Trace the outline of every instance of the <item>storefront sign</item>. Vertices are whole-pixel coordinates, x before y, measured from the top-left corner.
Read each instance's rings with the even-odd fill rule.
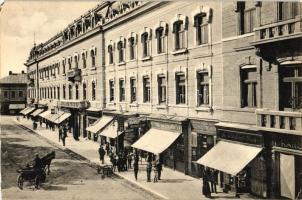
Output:
[[[192,120],[191,121],[192,131],[199,133],[204,133],[216,135],[216,129],[213,122],[200,121]]]
[[[245,143],[256,144],[261,144],[263,143],[263,139],[261,135],[257,135],[243,132],[239,132],[230,130],[223,130],[219,129],[218,132],[218,137],[224,139],[230,140],[237,141]]]
[[[285,148],[289,149],[298,150],[302,151],[302,138],[301,140],[300,136],[285,135],[279,136],[280,135],[276,136],[276,146],[279,147]]]
[[[181,132],[181,125],[177,124],[168,123],[162,122],[158,122],[152,121],[151,123],[151,127],[154,128],[160,129],[163,130],[173,131],[177,132]]]

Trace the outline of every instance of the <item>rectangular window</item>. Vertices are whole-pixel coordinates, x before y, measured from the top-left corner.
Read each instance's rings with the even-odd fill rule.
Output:
[[[111,80],[109,82],[109,94],[110,102],[113,102],[114,100],[114,82],[115,81]]]
[[[125,100],[125,83],[124,79],[120,79],[119,82],[119,89],[120,95],[119,93],[120,97],[119,95],[120,102],[126,101]]]
[[[86,93],[87,89],[86,88],[86,84],[84,82],[83,87],[83,100],[86,100],[87,96],[86,98],[87,94]]]
[[[71,101],[72,97],[72,85],[69,85],[69,98]]]
[[[131,103],[134,102],[136,102],[136,92],[137,94],[136,89],[136,79],[135,78],[131,78],[130,81],[130,89],[131,99]]]
[[[146,32],[142,34],[141,37],[142,44],[143,58],[149,56],[149,52],[148,47],[149,49],[148,41],[149,43],[148,38],[148,32],[147,34]]]
[[[80,99],[79,98],[79,89],[78,85],[75,86],[76,92],[76,100]]]
[[[66,65],[65,67],[66,63],[66,60],[63,60],[62,62],[63,72],[61,73],[65,74],[66,72]]]
[[[298,14],[297,12],[299,7],[299,3],[297,2],[278,2],[278,20],[281,21],[296,18],[294,17]]]
[[[18,95],[19,93],[18,97],[19,95],[19,98],[21,98],[23,97],[23,91],[19,91]]]
[[[283,94],[281,95],[280,96],[280,105],[281,109],[290,109],[297,110],[302,109],[302,66],[282,66],[281,65],[279,75],[280,73],[280,89],[279,94]]]
[[[165,37],[164,32],[164,28],[162,27],[158,27],[160,28],[156,29],[156,33],[157,47],[157,52],[158,54],[163,53],[164,53],[164,39]]]
[[[129,38],[129,56],[130,60],[136,59],[135,58],[135,39],[136,38],[133,37]]]
[[[173,24],[173,30],[174,34],[175,50],[179,50],[185,48],[185,31],[183,23],[183,21],[178,21]]]
[[[205,44],[208,43],[208,25],[206,17],[204,14],[200,14],[194,17],[194,25],[196,29],[196,33],[197,45]]]
[[[150,78],[148,77],[144,77],[143,80],[143,100],[144,104],[146,102],[150,102],[151,89],[150,86]]]
[[[241,96],[242,94],[241,101],[242,107],[257,107],[257,79],[256,68],[251,68],[249,69],[241,69],[241,89],[242,87]]]
[[[96,83],[94,82],[92,82],[92,101],[96,100]]]
[[[8,98],[8,91],[4,91],[4,98]]]
[[[166,80],[165,76],[159,76],[158,79],[158,96],[159,104],[163,104],[166,103]]]
[[[82,53],[82,56],[83,68],[86,68],[86,58],[85,53]]]
[[[199,106],[204,105],[208,105],[209,103],[209,77],[207,72],[201,72],[197,74],[197,105]]]
[[[244,2],[237,2],[238,11],[239,17],[239,33],[240,35],[253,32],[253,31],[255,24],[255,14],[256,10],[255,7],[247,9],[246,7],[246,3]]]
[[[67,86],[63,85],[63,99],[66,99],[66,87]]]
[[[56,87],[53,88],[54,99],[56,99]]]
[[[57,97],[60,101],[60,87],[57,87]]]
[[[184,74],[178,74],[180,75],[176,75],[176,104],[185,104],[186,102],[186,79]]]

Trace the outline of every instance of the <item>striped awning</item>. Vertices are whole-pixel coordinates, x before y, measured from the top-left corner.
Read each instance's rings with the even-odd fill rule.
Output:
[[[44,112],[39,114],[40,117],[44,118],[48,115],[51,114],[51,110],[47,110]]]
[[[98,121],[91,126],[87,127],[86,130],[96,134],[97,133],[106,126],[113,120],[113,117],[109,116],[102,116]]]
[[[30,108],[32,107],[27,107],[25,108],[18,113],[23,114],[23,112],[29,109]]]
[[[54,123],[59,124],[61,123],[70,117],[72,115],[69,113],[65,113],[62,115],[54,121]]]
[[[22,113],[22,114],[27,115],[33,112],[35,109],[36,108],[32,107],[28,109],[23,112]]]
[[[43,109],[37,109],[37,110],[30,114],[30,115],[34,117],[43,112],[45,110]]]

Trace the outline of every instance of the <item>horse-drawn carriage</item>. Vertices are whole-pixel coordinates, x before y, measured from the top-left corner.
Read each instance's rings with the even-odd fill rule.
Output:
[[[50,172],[50,166],[52,159],[56,158],[55,157],[55,153],[53,150],[52,152],[41,158],[41,166],[38,168],[36,168],[27,164],[26,168],[24,168],[17,170],[18,174],[19,172],[20,174],[17,179],[17,185],[21,190],[23,189],[23,185],[25,181],[32,182],[35,186],[35,188],[39,189],[40,187],[41,182],[45,182],[46,178],[46,174],[49,174]]]

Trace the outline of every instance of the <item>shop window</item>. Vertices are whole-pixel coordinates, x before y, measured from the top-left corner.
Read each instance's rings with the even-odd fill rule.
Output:
[[[256,11],[255,7],[249,8],[246,7],[246,2],[237,2],[238,13],[239,17],[239,33],[240,35],[248,33],[253,32],[254,27],[255,23],[255,11]]]
[[[63,85],[63,99],[66,99],[66,87],[67,86]]]
[[[4,91],[4,98],[8,98],[8,91]]]
[[[257,79],[256,68],[249,68],[247,69],[241,69],[241,103],[242,107],[257,107]]]
[[[146,32],[141,35],[142,49],[142,55],[143,53],[142,57],[144,58],[148,56],[149,56],[149,40],[148,38],[149,36],[147,32]]]
[[[135,38],[134,37],[130,37],[129,40],[129,59],[132,60],[136,58],[135,53]]]
[[[110,102],[113,102],[114,100],[114,82],[115,81],[111,80],[109,82],[109,98]]]
[[[96,84],[93,80],[92,85],[92,101],[95,101],[96,99]]]
[[[279,90],[280,98],[280,105],[281,109],[290,109],[297,110],[302,109],[302,65],[297,65],[299,66],[282,66],[281,65],[279,75],[280,73],[280,92]]]
[[[186,86],[185,82],[186,80],[185,75],[181,73],[182,74],[177,74],[176,77],[176,104],[185,104],[186,102]]]
[[[71,101],[72,97],[72,85],[69,85],[69,98]]]
[[[79,89],[78,85],[75,85],[75,88],[76,92],[75,90],[76,94],[75,97],[77,101],[79,98]]]
[[[158,27],[160,28],[157,28],[155,32],[156,36],[157,46],[157,53],[160,54],[160,53],[164,53],[165,45],[164,46],[165,42],[164,44],[165,39],[164,28],[162,27]]]
[[[195,132],[191,132],[191,139],[192,155],[192,161],[195,161],[200,158],[197,156],[197,133]]]
[[[131,78],[130,81],[130,89],[131,99],[131,103],[136,102],[136,79],[135,78]]]
[[[180,50],[186,48],[185,41],[186,43],[185,32],[184,22],[181,20],[174,22],[173,26],[174,40],[174,47],[175,51]]]
[[[206,15],[205,13],[203,13],[196,15],[194,18],[194,25],[196,29],[196,39],[197,45],[205,44],[208,43],[208,24],[207,20]]]
[[[87,96],[87,92],[86,83],[83,83],[83,100],[86,100]]]
[[[158,98],[159,104],[162,104],[166,103],[166,77],[164,76],[158,76]]]
[[[151,93],[150,80],[151,79],[147,76],[143,78],[143,101],[144,103],[149,102],[150,102],[151,96],[150,97]]]
[[[22,98],[23,96],[23,91],[19,91],[19,98]]]
[[[113,46],[111,45],[109,45],[108,48],[109,64],[113,64],[113,56],[114,58],[113,53]]]
[[[208,105],[209,103],[209,79],[208,72],[200,72],[198,73],[197,74],[197,105],[199,106],[204,105]]]
[[[295,17],[298,13],[299,3],[297,2],[278,2],[278,21],[281,21],[295,18]]]
[[[119,59],[120,64],[122,62],[124,62],[124,45],[122,41],[119,41],[117,44],[118,53]]]
[[[120,97],[119,95],[120,99],[119,97],[120,102],[126,101],[125,100],[125,83],[124,79],[120,79],[119,82],[119,89],[120,95],[119,93]]]

